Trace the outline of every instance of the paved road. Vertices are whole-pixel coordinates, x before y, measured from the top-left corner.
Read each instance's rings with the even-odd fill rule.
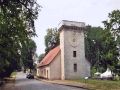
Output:
[[[17,74],[16,82],[15,86],[15,90],[85,90],[83,89],[72,87],[61,85],[54,84],[48,83],[41,81],[40,81],[33,79],[28,79],[24,78],[26,77],[24,73],[21,72]]]

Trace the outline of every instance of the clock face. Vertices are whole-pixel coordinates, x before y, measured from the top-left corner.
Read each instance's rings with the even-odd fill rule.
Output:
[[[70,31],[70,36],[69,40],[70,38],[69,42],[70,40],[70,45],[72,45],[74,47],[78,45],[79,44],[78,39],[78,35],[76,31],[75,30],[71,32]]]

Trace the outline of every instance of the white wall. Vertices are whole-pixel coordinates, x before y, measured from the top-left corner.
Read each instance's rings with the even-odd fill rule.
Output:
[[[46,66],[41,67],[38,69],[39,75],[39,77],[48,78],[46,79],[54,80],[55,78],[55,80],[59,79],[57,80],[61,79],[61,64],[60,55],[60,51],[58,54],[50,64]]]
[[[57,80],[61,79],[61,66],[60,62],[61,64],[60,55],[61,57],[60,53],[60,51],[58,54],[54,59],[50,65],[50,79],[53,80],[53,79]]]
[[[61,54],[61,59],[62,59],[61,61],[62,65],[61,63],[62,69],[62,79],[77,79],[82,78],[88,76],[90,76],[90,64],[86,61],[85,56],[84,38],[84,34],[83,30],[76,30],[77,43],[75,43],[76,45],[74,46],[71,42],[72,37],[73,39],[72,34],[74,31],[75,30],[68,28],[70,29],[66,29],[64,27],[62,31],[61,29],[60,38],[61,39],[63,40],[60,40]],[[77,72],[74,72],[74,68],[73,67],[74,63],[77,63]],[[73,55],[73,51],[76,51],[77,53],[77,57],[74,58]]]

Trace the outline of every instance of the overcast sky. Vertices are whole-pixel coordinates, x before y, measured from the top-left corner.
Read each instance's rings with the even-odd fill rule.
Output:
[[[48,28],[52,28],[57,27],[60,21],[63,20],[67,20],[74,21],[85,22],[87,26],[88,24],[94,26],[103,26],[102,21],[107,19],[108,13],[112,11],[113,10],[120,9],[120,0],[37,0],[38,3],[43,7],[40,12],[39,15],[38,20],[36,20],[35,24],[36,30],[36,34],[37,32],[38,37],[32,38],[35,40],[37,47],[37,53],[39,56],[42,52],[43,54],[45,49],[44,40],[44,36],[46,35],[46,31]]]

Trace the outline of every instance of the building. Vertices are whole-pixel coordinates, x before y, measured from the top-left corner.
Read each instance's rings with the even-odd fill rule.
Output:
[[[56,79],[63,79],[61,80],[68,79],[77,79],[87,77],[91,76],[90,75],[90,64],[87,59],[86,61],[85,55],[84,38],[85,23],[81,22],[79,22],[63,20],[59,25],[60,37],[60,46],[58,46],[50,51],[45,57],[38,65],[38,72],[40,77],[42,77],[47,78],[51,80]]]

